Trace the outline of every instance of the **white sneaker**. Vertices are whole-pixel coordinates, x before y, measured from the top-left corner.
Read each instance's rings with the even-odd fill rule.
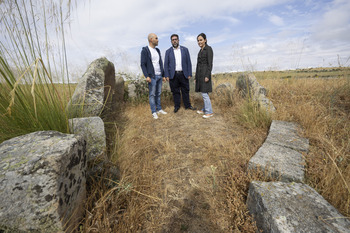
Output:
[[[160,110],[156,112],[159,114],[163,114],[164,115],[168,113],[162,110]]]
[[[152,113],[152,115],[154,119],[158,119],[158,117],[157,113]]]
[[[207,114],[203,115],[203,118],[209,118],[213,116],[213,112],[212,114]]]
[[[198,110],[197,113],[199,114],[203,114],[205,113],[201,110]]]

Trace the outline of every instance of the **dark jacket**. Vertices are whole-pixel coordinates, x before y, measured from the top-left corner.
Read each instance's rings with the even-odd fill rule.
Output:
[[[168,78],[173,79],[175,74],[176,63],[175,58],[174,51],[173,47],[172,47],[167,50],[166,50],[164,62],[164,73],[165,77],[170,77]],[[182,46],[180,46],[181,52],[181,58],[182,70],[184,74],[185,77],[187,78],[192,75],[192,66],[189,52],[187,48]]]
[[[151,53],[148,47],[149,46],[146,46],[142,48],[141,55],[141,68],[143,73],[145,77],[155,78],[155,73],[152,61]],[[161,76],[164,77],[164,70],[161,55],[160,51],[157,47],[156,49],[159,55],[159,61],[161,72]]]
[[[208,45],[207,45],[203,48],[204,49],[199,51],[197,59],[196,73],[195,76],[196,83],[195,90],[197,92],[201,92],[205,93],[212,92],[212,86],[211,73],[213,65],[213,52],[212,48]],[[209,77],[209,82],[205,82],[205,77]]]

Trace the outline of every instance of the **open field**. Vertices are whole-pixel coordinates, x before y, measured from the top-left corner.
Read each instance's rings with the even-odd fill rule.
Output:
[[[211,94],[215,117],[208,119],[203,119],[193,111],[181,109],[174,115],[172,97],[164,97],[162,104],[168,115],[163,115],[155,122],[151,117],[148,102],[134,103],[126,103],[106,127],[115,132],[109,153],[116,166],[121,170],[119,180],[108,178],[108,172],[103,178],[96,178],[94,183],[90,186],[86,217],[82,225],[82,231],[87,232],[254,232],[256,228],[247,211],[245,204],[249,182],[256,179],[266,180],[262,174],[251,176],[246,173],[247,163],[264,141],[269,127],[266,120],[248,111],[257,111],[247,107],[247,102],[241,99],[236,93],[225,97]],[[306,183],[313,187],[344,215],[350,218],[350,85],[349,68],[337,70],[305,70],[301,72],[294,71],[254,72],[259,82],[269,91],[268,96],[278,110],[272,119],[298,122],[303,128],[305,137],[310,139],[310,151],[305,156],[307,162]],[[215,78],[215,86],[228,82],[235,85],[236,74],[217,74]],[[202,101],[198,94],[192,93],[191,98],[194,106],[201,107]]]
[[[319,68],[299,69],[295,70],[273,71],[259,71],[253,72],[258,79],[265,79],[263,78],[273,79],[278,78],[276,79],[283,78],[334,78],[349,77],[350,75],[350,68],[348,67],[339,67],[333,68],[334,67],[325,68],[327,67],[323,68]],[[238,72],[236,73],[228,73],[218,74],[214,75],[216,76],[220,79],[221,78],[236,78],[243,72]]]

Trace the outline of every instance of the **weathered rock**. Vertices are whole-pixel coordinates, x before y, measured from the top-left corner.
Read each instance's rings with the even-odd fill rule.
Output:
[[[103,156],[106,151],[106,136],[105,132],[104,123],[100,117],[88,117],[86,118],[75,118],[69,120],[71,134],[72,133],[80,135],[85,139],[86,143],[86,152],[87,160],[89,161],[93,160],[99,156]]]
[[[118,103],[124,101],[124,80],[122,76],[117,76],[116,78],[115,91],[114,98],[113,102],[116,103]]]
[[[224,96],[231,95],[234,93],[234,88],[232,84],[230,83],[223,83],[219,85],[215,88],[215,93],[220,96]]]
[[[135,79],[130,81],[128,85],[128,97],[129,99],[142,98],[147,96],[148,97],[149,90],[148,88],[148,84],[143,77],[142,79]]]
[[[70,118],[80,117],[99,116],[101,113],[104,107],[110,108],[113,103],[112,101],[115,91],[115,87],[116,83],[115,78],[115,71],[113,63],[109,62],[106,58],[101,58],[92,62],[85,73],[80,80],[70,101],[67,108]]]
[[[276,111],[276,109],[271,101],[266,97],[267,93],[266,89],[259,84],[256,78],[253,74],[249,73],[251,74],[247,74],[241,75],[239,76],[236,82],[236,86],[239,92],[244,96],[248,98],[251,98],[251,100],[256,101],[261,108],[265,109],[268,113],[272,113]]]
[[[136,89],[136,85],[133,83],[129,83],[128,86],[128,98],[136,98],[137,96]]]
[[[320,195],[313,189],[306,184],[296,183],[272,182],[267,182],[253,181],[249,187],[249,192],[247,200],[247,205],[250,213],[254,218],[257,224],[258,228],[264,232],[287,233],[295,232],[316,233],[332,232],[336,233],[343,232],[350,232],[350,221],[342,215]]]
[[[260,85],[257,81],[255,76],[252,74],[243,74],[239,76],[236,82],[236,86],[238,90],[244,96],[248,96],[251,98],[255,96],[259,96],[261,94],[266,95],[267,93],[266,89]]]
[[[170,83],[168,82],[163,82],[162,87],[162,92],[166,92],[170,93],[171,92]],[[191,92],[191,89],[190,90]]]
[[[293,181],[300,182],[304,182],[304,160],[301,153],[298,152],[289,148],[280,146],[265,142],[259,149],[253,157],[249,160],[248,167],[249,170],[255,170],[260,169],[266,176],[276,178],[282,181],[287,182]]]
[[[299,137],[298,131],[300,128],[296,123],[281,121],[273,120],[270,127],[268,136],[266,140],[266,142],[267,142],[285,147],[286,147],[299,151],[308,152],[309,144],[309,140],[300,136]]]
[[[141,79],[136,79],[129,81],[128,86],[128,98],[131,99],[148,97],[149,91],[148,87],[148,83],[145,80],[145,78],[139,78]],[[162,94],[167,94],[171,92],[169,82],[162,82]]]
[[[113,181],[116,181],[120,179],[120,171],[117,165],[117,164],[110,162],[108,159],[104,158],[104,160],[96,160],[88,165],[87,180],[88,183],[98,179],[104,179],[104,182],[108,182],[105,178],[112,180],[111,182],[115,184]]]
[[[18,231],[31,232],[61,232],[65,231],[70,232],[77,227],[82,214],[83,204],[86,194],[85,182],[86,178],[86,169],[85,142],[82,137],[69,134],[65,134],[53,131],[41,131],[10,139],[0,144],[0,228],[6,229],[12,232]]]
[[[298,130],[299,128],[297,124],[289,122],[272,120],[268,136],[264,143],[250,160],[248,164],[248,170],[253,170],[260,169],[266,175],[280,180],[286,182],[293,181],[300,182],[304,182],[304,167],[305,161],[300,151],[307,152],[309,144],[308,140],[298,135]]]

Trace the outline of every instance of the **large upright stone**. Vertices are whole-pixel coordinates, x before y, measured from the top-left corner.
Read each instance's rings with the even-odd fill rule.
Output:
[[[254,181],[250,184],[247,201],[247,205],[250,213],[254,218],[259,229],[266,233],[274,232],[275,233],[297,233],[301,232],[306,233],[323,233],[327,232],[341,233],[350,232],[350,220],[343,216],[319,194],[313,189],[306,184],[296,183],[272,182],[266,182]]]
[[[273,104],[267,97],[267,92],[265,88],[259,84],[254,74],[249,73],[251,74],[247,74],[241,75],[239,76],[236,82],[236,86],[239,92],[243,94],[246,98],[251,98],[251,100],[257,102],[260,107],[264,109],[269,113],[272,113],[276,111],[276,109]]]
[[[105,58],[99,58],[92,62],[80,80],[70,101],[68,105],[69,118],[80,117],[99,116],[101,113],[104,107],[108,108],[112,107],[113,102],[112,101],[115,90],[116,81],[115,80],[115,69],[113,64]]]
[[[86,194],[86,169],[85,142],[81,137],[70,134],[65,134],[53,131],[41,131],[10,139],[0,144],[0,231],[5,229],[10,232],[15,232],[19,231],[28,232],[70,232],[78,226],[84,208],[83,204]]]
[[[88,161],[94,160],[96,158],[105,154],[106,150],[106,136],[105,132],[104,123],[100,117],[89,117],[85,118],[74,118],[69,120],[70,132],[75,134],[80,135],[85,139],[86,143],[86,156]]]

